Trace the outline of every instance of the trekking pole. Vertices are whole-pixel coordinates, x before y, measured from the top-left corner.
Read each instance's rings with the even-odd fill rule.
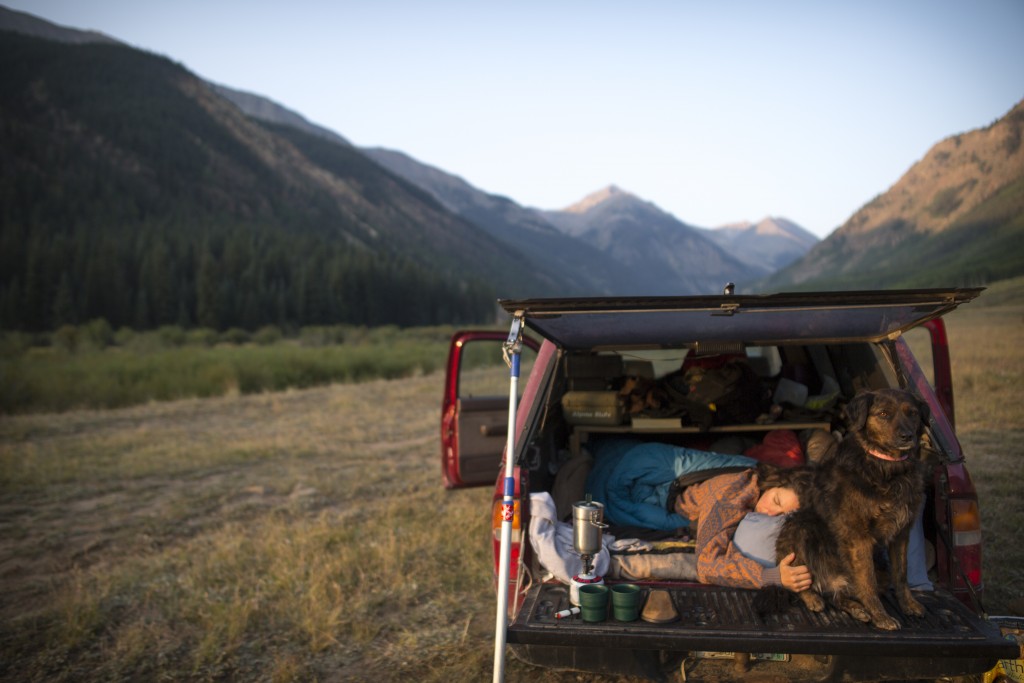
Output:
[[[522,335],[522,312],[517,312],[514,316],[508,338],[503,346],[503,356],[510,369],[510,382],[507,441],[505,450],[501,531],[495,626],[495,643],[493,677],[493,683],[500,683],[504,678],[505,652],[507,632],[507,621],[512,525],[514,517],[514,500],[515,488],[514,469],[516,414]]]

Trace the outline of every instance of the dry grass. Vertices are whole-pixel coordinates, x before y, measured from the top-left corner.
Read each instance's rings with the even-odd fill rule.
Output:
[[[0,432],[0,679],[11,681],[217,680],[282,681],[486,680],[490,677],[494,613],[487,539],[490,490],[444,492],[440,483],[437,436],[442,378],[438,373],[406,380],[149,405],[129,409],[1,418]],[[1024,422],[1022,390],[1024,308],[1011,297],[996,307],[977,302],[950,317],[959,430],[982,499],[989,612],[1005,614],[1008,601],[1024,596],[1019,472]],[[574,673],[540,672],[510,659],[507,681],[584,681]]]
[[[9,418],[0,423],[0,520],[0,563],[3,579],[3,675],[9,680],[111,680],[122,678],[294,680],[330,679],[379,680],[401,674],[425,680],[467,636],[466,597],[488,593],[484,491],[447,494],[440,488],[436,441],[439,376],[411,380],[222,399],[178,402],[117,411]]]
[[[1024,459],[1024,336],[1024,277],[992,286],[976,301],[953,313],[947,321],[953,364],[957,432],[980,497],[984,543],[983,561],[986,590],[985,607],[990,615],[1010,614],[1009,602],[1024,599],[1024,548],[1020,541],[1024,532],[1024,501],[1021,497]]]

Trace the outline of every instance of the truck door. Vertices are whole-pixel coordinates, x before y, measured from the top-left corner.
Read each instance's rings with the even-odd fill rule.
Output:
[[[509,372],[502,355],[502,345],[507,339],[507,332],[493,331],[461,331],[452,336],[450,344],[441,417],[441,449],[443,482],[446,488],[459,488],[493,484],[500,468],[502,453],[507,440]],[[521,355],[519,388],[524,387],[539,346],[535,340],[524,335]]]

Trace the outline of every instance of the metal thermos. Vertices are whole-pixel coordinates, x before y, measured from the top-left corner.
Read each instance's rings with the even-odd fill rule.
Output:
[[[582,565],[582,572],[572,577],[570,584],[570,602],[574,605],[579,605],[579,586],[589,584],[603,584],[603,578],[595,575],[593,561],[602,548],[602,532],[608,525],[603,523],[604,504],[591,500],[591,495],[587,494],[587,499],[573,504],[573,515],[574,549],[581,557]]]
[[[591,501],[588,493],[587,500],[574,503],[573,512],[574,549],[579,555],[593,557],[599,553],[602,547],[602,531],[609,526],[603,523],[603,515],[604,507],[602,503]]]

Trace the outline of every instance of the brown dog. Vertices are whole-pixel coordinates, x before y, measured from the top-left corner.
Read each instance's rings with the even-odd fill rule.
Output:
[[[834,454],[815,468],[812,489],[801,496],[801,507],[785,520],[775,547],[778,560],[795,551],[797,565],[806,564],[812,573],[812,589],[798,594],[810,611],[820,612],[824,607],[823,595],[858,620],[889,631],[900,628],[899,623],[887,614],[880,602],[873,553],[876,544],[885,544],[889,554],[892,585],[901,610],[905,615],[922,616],[925,611],[907,587],[907,544],[912,523],[923,497],[924,476],[919,457],[919,439],[928,415],[928,406],[907,391],[887,389],[858,394],[845,408],[850,429]]]

